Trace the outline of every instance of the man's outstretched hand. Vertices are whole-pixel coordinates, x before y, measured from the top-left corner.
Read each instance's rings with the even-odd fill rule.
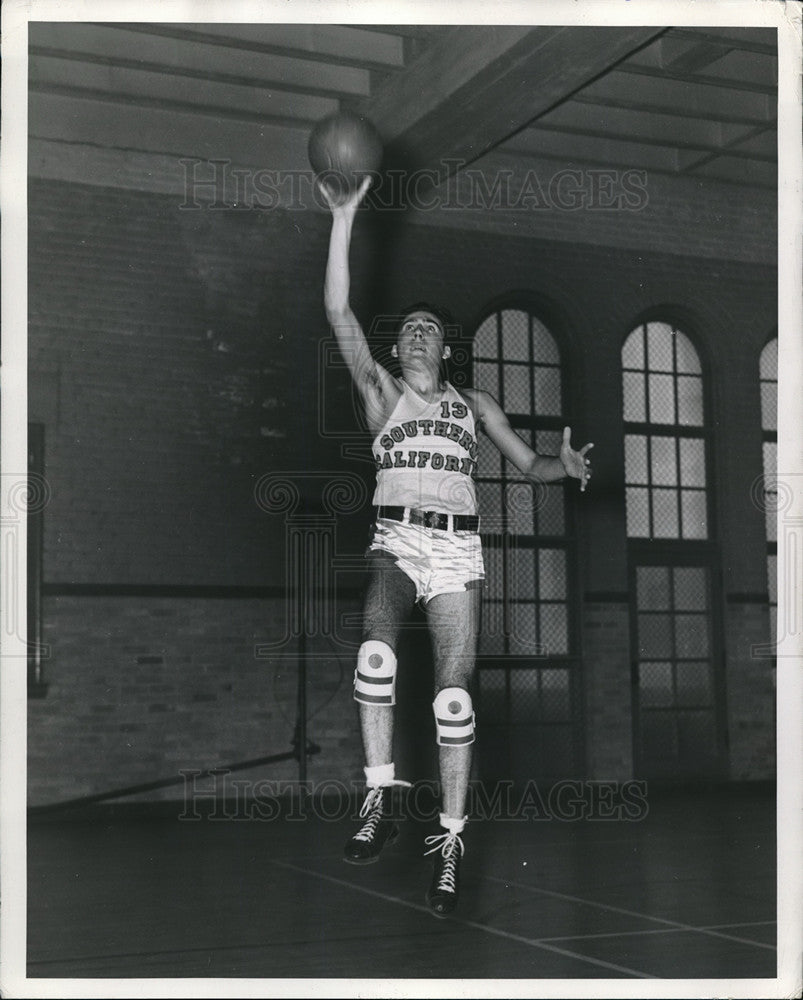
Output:
[[[588,443],[577,452],[570,445],[571,431],[570,427],[565,427],[559,456],[568,477],[580,479],[580,490],[584,492],[591,475],[591,460],[585,457],[587,452],[593,447],[593,443]]]

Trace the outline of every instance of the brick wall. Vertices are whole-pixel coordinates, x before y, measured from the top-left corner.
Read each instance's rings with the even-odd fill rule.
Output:
[[[730,778],[739,781],[771,778],[775,770],[775,659],[760,654],[759,647],[768,645],[769,623],[766,605],[742,601],[729,601],[726,610],[726,704],[729,738]]]
[[[266,512],[256,489],[265,473],[290,476],[311,510],[322,507],[322,486],[335,473],[349,475],[351,485],[372,479],[362,438],[339,439],[359,427],[345,370],[319,359],[328,334],[320,300],[329,221],[321,212],[181,210],[178,196],[36,180],[30,182],[29,297],[30,417],[45,426],[45,470],[53,495],[45,514],[44,576],[52,595],[44,609],[54,654],[45,669],[53,683],[46,699],[33,705],[30,741],[32,790],[40,800],[80,789],[146,779],[111,724],[139,726],[166,713],[150,709],[163,665],[131,662],[140,624],[142,598],[103,597],[103,587],[281,587],[285,577],[286,516]],[[353,296],[356,312],[365,318],[423,297],[447,302],[470,333],[489,302],[508,292],[528,292],[550,307],[568,360],[568,409],[576,440],[595,440],[595,484],[581,504],[581,578],[586,592],[626,592],[627,570],[623,512],[619,353],[622,340],[643,311],[665,303],[681,310],[708,366],[715,465],[715,495],[725,594],[765,592],[764,518],[751,501],[750,486],[761,470],[757,366],[760,349],[775,324],[775,269],[733,253],[732,228],[710,225],[700,236],[701,256],[695,256],[694,227],[654,229],[652,250],[597,244],[598,215],[573,213],[574,242],[491,232],[463,218],[460,228],[437,227],[433,216],[413,225],[391,214],[360,217],[355,234]],[[185,595],[170,633],[175,655],[211,668],[209,638],[227,623],[218,608],[237,608],[244,637],[266,621],[262,604],[224,601],[202,616],[205,632],[188,611],[200,598]],[[73,720],[79,705],[106,705],[111,729],[95,731],[93,777],[88,785],[80,768],[51,785],[43,762],[80,757],[81,729]],[[359,555],[365,540],[367,505],[359,495],[338,522],[337,551],[346,557]],[[266,752],[266,718],[249,717],[250,724],[213,749],[242,758]],[[356,759],[353,712],[326,714],[340,767],[348,771]],[[605,712],[600,708],[589,753],[592,769],[626,766],[626,759],[606,746]],[[206,758],[217,715],[186,717],[194,746],[182,749],[191,760]],[[151,778],[177,766],[175,752],[161,735],[143,758]],[[120,701],[113,709],[98,695],[111,672]],[[96,635],[111,614],[119,655],[109,656],[109,639]],[[590,689],[602,692],[608,682],[600,659]],[[588,621],[582,634],[592,656],[598,651]],[[93,587],[95,596],[71,596],[70,585]],[[766,736],[766,696],[755,718]],[[74,701],[66,700],[78,680],[89,687]],[[96,657],[92,644],[103,640],[106,657]]]
[[[49,687],[46,697],[29,701],[29,804],[38,805],[104,793],[145,783],[178,779],[177,783],[125,799],[181,799],[184,793],[181,771],[199,772],[290,751],[295,731],[299,640],[291,634],[287,599],[225,599],[113,596],[48,598],[44,606],[44,640],[50,650],[44,666]],[[304,648],[308,685],[308,737],[321,751],[308,759],[308,780],[316,782],[331,778],[345,783],[361,776],[361,757],[351,690],[355,636],[353,630],[341,629],[338,637],[307,635]],[[235,774],[247,780],[293,781],[299,777],[297,761],[266,763]],[[356,604],[340,602],[339,614],[356,610]],[[198,787],[209,788],[210,779],[196,781]],[[224,781],[217,792],[227,793]]]
[[[633,776],[633,745],[631,672],[629,651],[629,607],[626,601],[586,601],[583,613],[583,677],[586,711],[586,734],[589,778],[602,780],[627,780]]]

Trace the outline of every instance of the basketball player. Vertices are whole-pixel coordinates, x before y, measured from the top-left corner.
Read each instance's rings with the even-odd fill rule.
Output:
[[[405,311],[392,352],[402,371],[398,379],[374,360],[361,327],[349,304],[349,253],[354,215],[369,185],[368,179],[345,203],[337,203],[320,187],[333,215],[325,283],[325,309],[365,409],[377,468],[373,537],[367,553],[369,573],[365,602],[364,633],[355,671],[354,698],[358,703],[365,758],[367,794],[361,812],[364,824],[345,846],[345,860],[358,865],[376,861],[385,844],[394,840],[399,830],[388,815],[387,791],[397,783],[392,754],[397,638],[416,601],[424,608],[434,653],[434,721],[442,793],[441,832],[425,840],[436,862],[426,898],[435,915],[446,916],[457,904],[459,867],[475,725],[471,691],[475,663],[481,582],[484,576],[474,482],[477,452],[476,435],[480,429],[526,478],[537,484],[575,477],[583,491],[590,476],[589,443],[578,452],[571,448],[569,427],[565,429],[559,457],[539,456],[516,435],[496,401],[484,391],[465,389],[459,392],[441,377],[442,361],[451,355],[445,340],[446,317],[438,308],[421,303]]]

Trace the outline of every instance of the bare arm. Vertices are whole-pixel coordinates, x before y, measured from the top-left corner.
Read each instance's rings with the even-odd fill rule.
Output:
[[[332,225],[324,289],[324,301],[328,320],[333,329],[341,352],[363,400],[369,426],[374,432],[381,427],[398,399],[400,389],[395,379],[373,357],[361,326],[349,304],[350,282],[349,257],[352,228],[357,207],[364,196],[370,182],[367,178],[359,190],[344,203],[338,204],[333,201],[324,185],[319,185],[332,211]]]
[[[511,426],[507,417],[498,404],[489,394],[478,390],[463,390],[471,401],[477,421],[489,438],[506,458],[528,479],[534,482],[553,482],[569,477],[579,479],[583,492],[590,477],[590,461],[584,457],[594,444],[587,444],[578,452],[570,447],[570,428],[565,427],[559,456],[546,456],[538,454],[521,439]]]

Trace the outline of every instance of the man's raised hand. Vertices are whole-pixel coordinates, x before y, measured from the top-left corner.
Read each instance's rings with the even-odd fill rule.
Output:
[[[330,210],[334,213],[341,212],[353,215],[366,193],[372,181],[370,175],[365,177],[359,187],[357,188],[342,201],[336,200],[329,188],[326,185],[325,181],[318,180],[317,185]]]
[[[588,443],[577,452],[570,445],[571,429],[567,425],[563,432],[563,437],[559,456],[567,475],[580,480],[580,489],[584,492],[591,475],[591,460],[585,457],[587,452],[593,447],[593,443]]]

